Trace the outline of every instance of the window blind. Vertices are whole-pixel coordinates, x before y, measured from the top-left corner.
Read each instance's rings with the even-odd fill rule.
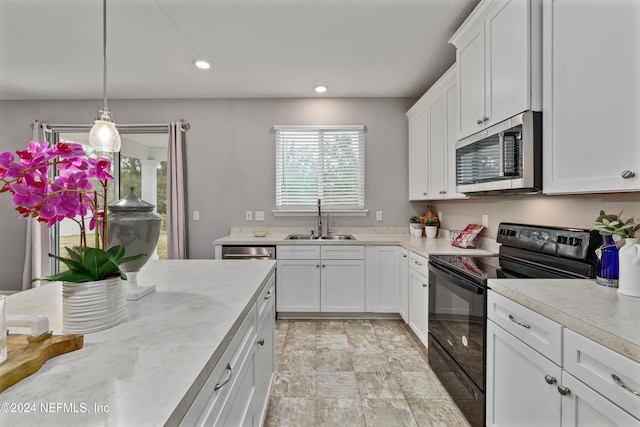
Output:
[[[364,192],[364,125],[344,126],[291,126],[275,126],[276,138],[276,210],[317,210],[317,200],[321,198],[323,210],[361,210],[365,209]]]

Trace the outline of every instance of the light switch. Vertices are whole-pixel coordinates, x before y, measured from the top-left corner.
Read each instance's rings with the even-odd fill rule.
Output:
[[[264,211],[255,211],[255,221],[264,221]]]
[[[194,221],[199,221],[200,217],[199,219],[200,214],[199,216],[199,211],[195,210],[192,213],[193,222]]]
[[[382,221],[383,219],[383,212],[381,211],[376,211],[376,221]]]
[[[252,211],[248,210],[247,212],[246,210],[245,216],[245,220],[247,221],[251,221],[253,216],[252,213]]]
[[[488,216],[487,214],[483,214],[482,217],[482,224],[485,228],[488,227]]]

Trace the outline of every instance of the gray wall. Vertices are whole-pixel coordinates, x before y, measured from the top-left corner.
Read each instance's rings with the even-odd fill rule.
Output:
[[[274,124],[366,124],[366,161],[365,202],[370,212],[368,216],[335,218],[331,224],[335,226],[398,226],[406,224],[407,218],[417,211],[408,201],[407,166],[407,125],[405,113],[415,100],[406,99],[327,99],[204,100],[111,100],[109,106],[119,124],[163,123],[182,118],[192,124],[187,136],[187,164],[190,258],[213,258],[213,240],[228,234],[231,226],[263,227],[276,226],[314,226],[314,219],[309,217],[275,217],[270,213],[274,207],[275,181],[274,135],[272,129]],[[30,122],[34,119],[51,123],[91,123],[101,103],[96,101],[2,101],[0,105],[0,151],[23,149],[31,138]],[[0,248],[0,289],[19,289],[24,253],[25,224],[14,211],[8,194],[0,197],[0,235],[4,244]],[[265,211],[265,222],[245,222],[245,210]],[[192,210],[200,210],[200,221],[191,221]],[[374,221],[376,210],[383,210],[383,222]]]
[[[367,128],[366,139],[366,204],[370,212],[368,216],[335,218],[333,226],[405,226],[410,215],[425,211],[427,202],[409,203],[407,176],[407,124],[404,112],[414,103],[409,99],[270,99],[266,100],[162,100],[110,101],[110,107],[119,123],[162,123],[183,118],[192,125],[187,137],[188,189],[189,216],[192,210],[200,210],[200,222],[189,221],[190,252],[191,258],[213,258],[213,240],[228,234],[231,226],[263,227],[276,226],[313,226],[315,219],[308,217],[273,217],[271,211],[274,206],[274,137],[272,130],[273,124],[365,124]],[[443,228],[458,229],[469,223],[480,223],[482,214],[489,214],[489,226],[484,235],[495,238],[498,222],[506,221],[590,228],[600,209],[616,213],[624,209],[626,216],[640,217],[640,193],[622,194],[565,196],[508,196],[432,203],[434,212],[443,211]],[[34,119],[51,123],[91,123],[100,101],[2,101],[0,105],[0,151],[23,149],[31,137],[30,123]],[[0,289],[19,289],[24,258],[25,223],[18,218],[7,195],[0,195]],[[244,210],[264,210],[266,217],[264,223],[244,221]],[[383,210],[384,222],[375,221],[376,210]]]

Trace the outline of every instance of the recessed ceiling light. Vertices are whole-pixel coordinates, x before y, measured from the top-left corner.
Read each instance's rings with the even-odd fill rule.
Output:
[[[205,70],[210,69],[211,66],[210,63],[204,60],[194,60],[194,65],[200,69],[201,69]]]
[[[323,93],[327,91],[327,86],[322,85],[318,85],[314,87],[314,90],[318,93]]]

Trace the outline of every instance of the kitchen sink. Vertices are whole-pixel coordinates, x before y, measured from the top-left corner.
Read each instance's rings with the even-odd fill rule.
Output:
[[[324,235],[326,236],[322,236],[321,239],[326,240],[357,240],[351,235]]]
[[[287,236],[285,240],[319,240],[317,239],[326,240],[357,240],[351,235],[345,234],[327,235],[319,237],[314,235],[306,234],[292,234]]]

